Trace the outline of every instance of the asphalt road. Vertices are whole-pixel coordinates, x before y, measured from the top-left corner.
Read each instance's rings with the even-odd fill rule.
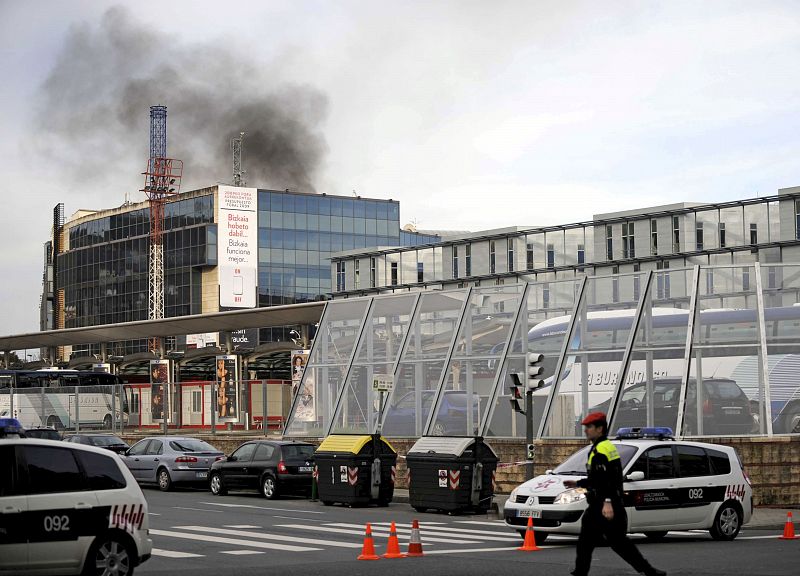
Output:
[[[153,558],[137,569],[137,574],[160,575],[182,574],[224,576],[274,574],[289,570],[304,576],[322,575],[387,574],[398,576],[428,574],[461,576],[480,575],[522,575],[527,576],[569,574],[574,562],[575,538],[551,537],[539,552],[526,553],[515,550],[522,541],[500,521],[480,516],[452,516],[441,514],[418,514],[406,504],[395,503],[386,508],[347,508],[289,498],[269,502],[257,494],[237,493],[215,498],[210,492],[187,490],[164,493],[152,488],[143,489],[150,506],[150,529],[155,548]],[[735,542],[715,542],[704,532],[672,533],[656,544],[635,536],[642,552],[656,566],[679,575],[796,575],[800,564],[800,541],[778,541],[775,530],[744,529]],[[412,520],[416,518],[420,521],[425,557],[366,562],[355,560],[361,551],[365,522],[371,522],[378,555],[386,550],[389,522],[397,524],[402,551],[406,550]],[[608,548],[597,549],[591,574],[601,576],[636,574]]]

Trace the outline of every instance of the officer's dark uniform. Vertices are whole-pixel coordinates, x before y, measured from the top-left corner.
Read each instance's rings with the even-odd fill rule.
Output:
[[[588,457],[587,466],[588,477],[577,482],[578,486],[587,489],[588,508],[583,515],[581,530],[577,547],[576,569],[571,573],[576,576],[588,576],[593,551],[603,537],[611,548],[637,571],[650,575],[660,575],[665,573],[652,567],[635,546],[627,537],[627,515],[624,508],[622,482],[622,467],[617,449],[604,435],[594,443]],[[605,423],[605,414],[595,412],[584,419],[583,424]],[[614,513],[611,522],[602,516],[602,509],[606,499],[610,500]]]

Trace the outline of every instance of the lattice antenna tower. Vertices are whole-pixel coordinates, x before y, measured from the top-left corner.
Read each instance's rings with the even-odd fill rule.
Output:
[[[150,106],[150,155],[144,175],[146,180],[142,191],[148,196],[150,212],[150,243],[148,276],[149,280],[148,301],[148,319],[160,319],[164,317],[164,278],[163,233],[165,204],[170,197],[179,194],[183,168],[183,161],[167,158],[167,106]],[[156,341],[152,340],[150,344],[151,351],[155,351]]]
[[[245,172],[242,167],[242,158],[243,140],[246,132],[240,132],[239,138],[232,138],[230,143],[232,154],[233,180],[233,185],[239,187],[247,186],[244,177]]]

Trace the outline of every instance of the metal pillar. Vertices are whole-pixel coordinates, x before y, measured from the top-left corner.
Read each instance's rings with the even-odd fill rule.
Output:
[[[693,268],[694,272],[693,282],[691,288],[690,307],[687,322],[687,331],[684,355],[684,364],[681,379],[681,386],[675,434],[678,439],[682,436],[685,406],[689,380],[690,376],[693,347],[698,316],[698,309],[697,305],[699,288],[700,266],[696,264]]]
[[[761,271],[760,263],[754,262],[758,322],[759,350],[759,394],[760,404],[759,408],[760,432],[765,433],[769,436],[773,435],[771,400],[771,386],[769,378],[768,355],[768,349],[766,341],[765,308],[763,294]]]

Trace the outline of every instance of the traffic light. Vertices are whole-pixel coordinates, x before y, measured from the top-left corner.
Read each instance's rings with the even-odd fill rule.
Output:
[[[524,400],[523,385],[519,375],[515,373],[511,373],[512,383],[510,387],[511,395],[510,401],[513,409],[517,413],[526,414],[522,404]]]
[[[533,391],[544,386],[544,379],[542,378],[543,368],[541,365],[544,359],[544,355],[539,353],[527,353],[527,374],[526,391]]]

